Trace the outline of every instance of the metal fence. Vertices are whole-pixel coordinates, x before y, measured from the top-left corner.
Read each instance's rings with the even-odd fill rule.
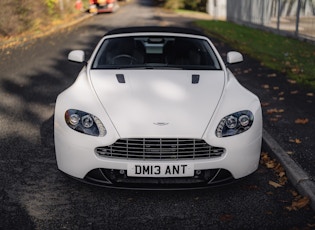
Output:
[[[226,16],[227,20],[240,24],[250,25],[251,26],[267,28],[283,34],[284,33],[296,37],[315,41],[315,0],[226,0]]]

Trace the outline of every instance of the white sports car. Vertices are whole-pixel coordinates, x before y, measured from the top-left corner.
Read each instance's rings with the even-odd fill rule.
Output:
[[[226,65],[243,61],[242,55],[236,51],[229,52],[225,63],[212,43],[204,34],[194,30],[171,27],[134,27],[112,30],[101,39],[89,60],[85,61],[84,51],[79,50],[71,51],[68,57],[70,61],[79,62],[85,64],[73,85],[59,95],[56,102],[54,126],[55,145],[58,168],[73,177],[95,185],[121,188],[125,187],[143,189],[195,188],[228,183],[253,173],[258,167],[262,137],[262,116],[260,102],[256,96],[240,85]]]

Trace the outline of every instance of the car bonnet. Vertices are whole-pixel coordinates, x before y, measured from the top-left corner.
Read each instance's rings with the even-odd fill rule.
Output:
[[[148,70],[90,70],[90,77],[92,85],[102,106],[106,111],[119,134],[121,138],[144,137],[164,137],[201,138],[217,106],[222,94],[224,86],[224,71],[218,70]]]

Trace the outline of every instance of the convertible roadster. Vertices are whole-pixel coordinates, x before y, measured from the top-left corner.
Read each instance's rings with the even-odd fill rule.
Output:
[[[243,56],[234,50],[228,53],[224,62],[209,38],[199,31],[174,27],[134,27],[116,29],[109,32],[101,39],[88,61],[83,50],[70,51],[68,60],[84,65],[75,82],[57,97],[55,109],[54,132],[57,164],[59,169],[70,176],[88,183],[106,187],[148,189],[183,189],[215,186],[233,182],[254,172],[258,166],[261,148],[262,134],[262,114],[259,98],[240,85],[227,66],[243,61]]]

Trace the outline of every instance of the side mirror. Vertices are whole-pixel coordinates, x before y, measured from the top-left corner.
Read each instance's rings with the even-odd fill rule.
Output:
[[[235,51],[231,51],[227,53],[227,62],[228,64],[232,64],[239,63],[243,61],[243,57],[241,53]]]
[[[68,55],[68,60],[74,62],[82,63],[85,62],[85,55],[84,51],[80,50],[75,50],[71,51]]]

